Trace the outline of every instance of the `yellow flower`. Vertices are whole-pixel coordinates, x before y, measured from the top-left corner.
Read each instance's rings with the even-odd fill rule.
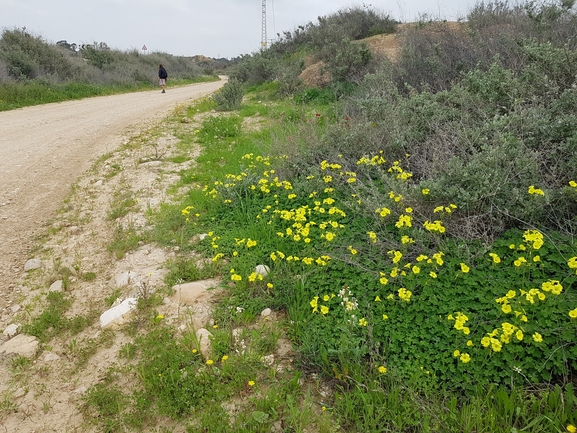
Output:
[[[517,340],[522,341],[524,336],[523,332],[521,330],[517,330],[516,334],[515,335],[517,339]]]
[[[318,300],[319,298],[320,297],[316,296],[310,301],[310,305],[313,309],[313,313],[314,312],[318,311]]]
[[[499,256],[495,253],[489,253],[489,254],[492,258],[494,263],[496,263],[496,264],[501,262],[501,260]]]
[[[453,354],[454,357],[459,357],[461,354],[459,350],[455,350]]]
[[[385,314],[383,314],[382,317],[383,320],[387,320],[388,318],[389,317]]]
[[[470,362],[471,358],[469,354],[467,353],[462,353],[460,357],[461,362],[466,363]]]
[[[481,345],[485,347],[489,347],[491,344],[490,338],[486,336],[481,339]]]
[[[577,427],[573,426],[575,425],[570,424],[568,426],[567,424],[566,430],[570,433],[576,433],[577,431]]]
[[[249,380],[247,384],[251,387],[255,385],[255,381],[251,380]]]
[[[575,319],[577,319],[577,308],[574,309],[570,311],[569,310],[569,314],[570,318]]]
[[[275,286],[271,283],[267,283],[267,288],[269,289],[271,289]]]
[[[470,269],[465,263],[460,263],[462,273],[463,271],[463,273],[467,273],[471,270]]]
[[[383,366],[379,366],[378,368],[378,372],[382,374],[385,374],[387,372],[387,368]]]
[[[466,344],[468,347],[474,346],[472,345],[474,344],[472,340],[468,340]]]
[[[437,274],[435,272],[431,271],[429,274],[431,278],[437,278]]]
[[[368,325],[368,321],[364,318],[360,318],[362,319],[359,319],[359,325],[362,326],[366,326]]]
[[[543,191],[543,190],[534,187],[534,185],[530,185],[528,189],[528,193],[534,195],[540,195],[544,196],[545,195]]]
[[[420,272],[420,268],[417,266],[413,266],[412,268],[412,272],[415,274],[419,274]]]
[[[221,360],[223,362],[225,361],[229,358],[228,355],[224,355]]]
[[[430,189],[428,188],[425,188],[421,189],[422,196],[423,195],[428,195],[430,193]]]
[[[240,281],[242,280],[242,276],[241,276],[237,274],[233,274],[231,277],[231,280],[234,281]]]
[[[329,310],[329,307],[322,305],[324,306],[321,306],[320,310],[321,314],[325,315],[328,314]]]
[[[506,314],[509,314],[512,310],[511,306],[508,304],[503,304],[501,308],[502,312]]]
[[[208,365],[212,365],[214,362],[213,360],[209,359],[206,361],[207,366]]]
[[[532,336],[532,339],[537,343],[539,343],[543,341],[542,335],[539,333],[535,332]]]
[[[164,319],[164,315],[160,314],[156,316],[157,321],[158,320],[160,320]]]

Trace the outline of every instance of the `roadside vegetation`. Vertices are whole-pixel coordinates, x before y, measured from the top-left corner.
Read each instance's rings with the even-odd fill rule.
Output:
[[[217,79],[217,72],[223,65],[200,63],[190,58],[174,56],[166,53],[156,52],[144,55],[137,50],[125,51],[110,49],[105,42],[78,45],[60,41],[56,44],[50,43],[24,29],[3,29],[0,39],[0,111],[32,105],[96,96],[150,89],[157,87],[157,76],[158,64],[163,64],[169,71],[171,85],[180,85]]]
[[[519,3],[493,2],[476,5],[459,27],[425,19],[400,31],[402,51],[396,63],[374,55],[357,39],[395,31],[396,24],[389,17],[364,7],[343,10],[285,34],[266,51],[244,57],[221,92],[169,120],[180,142],[166,158],[183,162],[194,146],[202,148],[193,168],[182,170],[170,200],[148,213],[149,227],[118,232],[116,241],[128,248],[110,250],[120,257],[141,241],[179,248],[179,256],[169,263],[165,288],[140,299],[138,317],[124,331],[134,339],[120,350],[126,363],[110,368],[104,380],[87,390],[81,407],[88,421],[102,431],[138,431],[158,427],[170,432],[175,424],[185,425],[187,432],[562,432],[577,432],[577,112],[577,16],[572,1]],[[174,283],[210,277],[221,277],[224,294],[215,306],[211,356],[202,358],[194,330],[175,330],[157,310]],[[298,76],[310,59],[321,61],[332,80],[323,88],[305,87]],[[278,369],[262,361],[287,337],[295,353],[291,368]],[[273,324],[259,317],[264,308],[272,308],[281,320]],[[232,333],[242,327],[242,351]]]

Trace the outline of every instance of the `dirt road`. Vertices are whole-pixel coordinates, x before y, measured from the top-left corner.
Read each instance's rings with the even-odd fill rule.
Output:
[[[34,239],[42,230],[45,222],[53,216],[77,178],[92,165],[94,159],[117,148],[123,141],[123,137],[128,131],[147,126],[164,117],[176,106],[204,96],[211,93],[223,85],[225,81],[199,84],[169,89],[162,95],[159,90],[93,98],[76,101],[37,106],[0,113],[0,305],[4,301],[21,273]]]

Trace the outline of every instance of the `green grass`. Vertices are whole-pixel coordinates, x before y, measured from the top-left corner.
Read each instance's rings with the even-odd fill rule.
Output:
[[[0,111],[6,111],[24,107],[64,101],[75,100],[91,97],[100,96],[106,96],[118,94],[157,89],[157,86],[142,83],[123,86],[117,85],[100,85],[76,82],[72,82],[61,84],[45,84],[32,81],[25,83],[13,83],[0,85]],[[203,82],[217,81],[217,77],[203,76],[195,79],[183,80],[185,79],[171,80],[170,85],[172,87],[188,85]]]

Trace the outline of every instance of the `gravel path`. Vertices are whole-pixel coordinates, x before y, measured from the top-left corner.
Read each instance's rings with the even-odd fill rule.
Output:
[[[213,92],[225,83],[221,81],[168,89],[164,95],[157,91],[150,91],[111,96],[91,98],[78,101],[49,104],[0,113],[0,305],[6,300],[22,272],[35,238],[41,233],[46,222],[50,220],[61,205],[75,180],[90,167],[96,158],[119,147],[128,131],[147,127],[162,119],[177,106],[205,96]]]

